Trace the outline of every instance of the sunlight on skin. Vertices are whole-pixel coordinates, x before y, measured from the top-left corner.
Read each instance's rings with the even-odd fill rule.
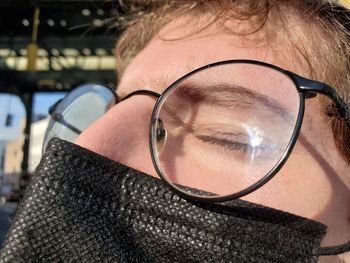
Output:
[[[307,103],[304,123],[302,129],[301,136],[295,149],[284,167],[269,183],[254,193],[243,198],[244,199],[318,220],[329,226],[329,233],[324,243],[328,245],[348,240],[350,236],[349,208],[350,206],[349,181],[347,177],[350,173],[349,167],[337,152],[328,126],[324,118],[320,116],[319,102],[315,98],[311,103]],[[269,41],[259,40],[257,44],[254,38],[245,39],[241,36],[228,34],[213,27],[202,31],[199,36],[176,41],[165,41],[157,37],[152,40],[147,47],[140,52],[127,68],[118,88],[118,95],[124,96],[136,90],[148,88],[160,93],[166,87],[174,81],[192,69],[214,62],[231,59],[248,59],[264,61],[290,70],[308,78],[306,63],[300,57],[296,57],[294,62],[289,64],[279,59],[279,54],[283,53],[277,40],[273,36]],[[135,96],[115,106],[78,138],[76,143],[109,158],[122,163],[153,176],[158,177],[151,161],[148,142],[150,115],[154,105],[154,99],[146,96]],[[183,28],[179,29],[178,24],[184,22],[180,19],[161,31],[162,35],[177,35]],[[195,165],[196,160],[185,159],[184,167],[192,166],[189,173],[202,173],[201,167]],[[190,153],[192,149],[183,149]]]

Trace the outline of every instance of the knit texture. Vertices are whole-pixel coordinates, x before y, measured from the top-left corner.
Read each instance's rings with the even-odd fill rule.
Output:
[[[53,139],[33,178],[24,198],[19,207],[11,228],[0,254],[0,263],[11,262],[284,262],[319,262],[315,255],[327,228],[322,224],[289,214],[239,200],[222,204],[202,204],[185,200],[168,189],[161,181],[105,158],[73,144],[57,139]]]

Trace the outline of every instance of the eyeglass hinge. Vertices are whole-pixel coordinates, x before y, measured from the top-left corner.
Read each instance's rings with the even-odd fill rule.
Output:
[[[306,91],[304,91],[303,90],[305,99],[309,99],[314,98],[318,95],[317,94],[316,92]]]

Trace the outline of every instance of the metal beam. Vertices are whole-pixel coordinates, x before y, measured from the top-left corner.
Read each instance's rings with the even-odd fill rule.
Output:
[[[73,48],[81,51],[87,48],[91,49],[92,52],[97,49],[102,48],[111,51],[115,47],[116,38],[112,36],[81,36],[59,37],[52,36],[48,37],[42,37],[38,39],[38,46],[49,51],[52,49],[58,49]],[[2,36],[0,39],[0,48],[5,49],[10,49],[18,52],[22,49],[25,49],[31,41],[31,37],[14,37]]]
[[[115,1],[111,0],[1,0],[0,3],[0,7],[7,7],[11,6],[16,7],[31,7],[35,6],[54,7],[61,7],[63,3],[64,4],[75,5],[79,5],[79,7],[90,6],[93,4],[98,5],[115,4]]]
[[[70,70],[34,72],[36,73],[15,71],[11,70],[0,70],[0,92],[12,93],[16,94],[31,93],[42,91],[48,92],[55,91],[68,91],[80,84],[87,83],[101,83],[110,86],[112,89],[115,85],[116,81],[115,71],[111,70],[91,70],[69,69]]]

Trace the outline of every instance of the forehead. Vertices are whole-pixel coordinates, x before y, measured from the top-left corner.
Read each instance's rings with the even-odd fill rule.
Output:
[[[230,20],[224,25],[214,24],[197,33],[192,32],[196,25],[190,21],[189,17],[182,17],[164,27],[132,61],[126,69],[118,87],[117,91],[120,96],[124,96],[133,91],[139,89],[149,89],[157,92],[161,92],[172,83],[185,74],[196,68],[215,62],[224,60],[243,59],[249,59],[267,62],[295,72],[308,78],[308,71],[307,64],[303,59],[301,55],[297,53],[295,48],[286,46],[279,34],[270,29],[262,29],[252,34],[245,35],[240,33],[248,30],[249,25],[245,24],[241,21]],[[236,30],[234,32],[227,30],[228,28]],[[286,58],[293,58],[288,60],[288,64]]]

